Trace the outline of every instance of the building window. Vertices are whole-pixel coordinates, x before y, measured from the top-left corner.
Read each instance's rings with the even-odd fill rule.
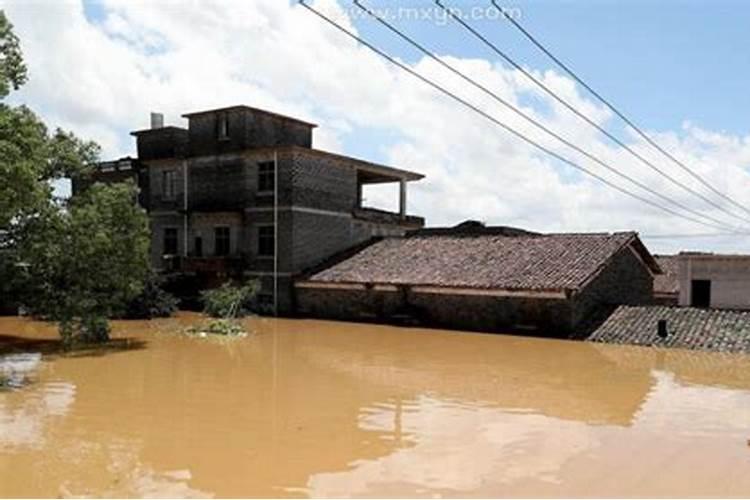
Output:
[[[173,200],[176,195],[175,170],[167,170],[162,172],[162,186],[163,198],[167,200]]]
[[[218,140],[229,140],[229,122],[227,114],[221,114],[218,117],[217,134]]]
[[[194,253],[196,257],[203,257],[203,240],[201,236],[196,236],[195,239]]]
[[[177,255],[178,251],[178,232],[176,228],[164,228],[163,251],[163,255]]]
[[[258,164],[258,191],[262,192],[265,191],[273,191],[275,187],[275,165],[273,161],[268,162],[263,162]]]
[[[274,256],[275,246],[275,235],[274,226],[259,226],[258,231],[258,255],[266,257],[270,256]]]
[[[230,228],[225,226],[220,227],[216,227],[215,230],[215,252],[214,252],[216,256],[224,256],[229,255],[230,251]]]

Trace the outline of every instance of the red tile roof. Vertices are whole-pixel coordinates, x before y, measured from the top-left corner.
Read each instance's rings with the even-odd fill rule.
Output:
[[[426,236],[415,235],[403,238],[387,238],[332,266],[311,276],[307,282],[412,285],[511,290],[576,290],[600,270],[616,252],[627,245],[632,245],[654,272],[658,272],[658,267],[634,232],[608,234],[556,234],[529,236],[478,235]]]

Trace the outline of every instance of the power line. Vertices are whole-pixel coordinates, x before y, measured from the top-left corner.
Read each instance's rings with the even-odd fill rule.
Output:
[[[726,228],[714,225],[678,212],[650,200],[621,187],[578,164],[564,157],[529,138],[480,109],[474,105],[420,74],[334,21],[306,3],[306,0],[299,0],[299,4],[340,31],[358,42],[396,66],[433,88],[487,119],[528,144],[566,164],[589,175],[606,185],[628,196],[680,218],[715,229],[726,230]],[[741,234],[738,230],[733,233]]]
[[[694,234],[667,234],[645,235],[639,235],[641,239],[685,239],[700,238],[723,237],[737,236],[737,233],[698,233]]]
[[[628,118],[609,101],[601,95],[584,81],[570,68],[559,59],[519,23],[500,6],[497,4],[496,0],[491,0],[493,6],[499,10],[504,16],[508,20],[529,40],[577,82],[587,90],[635,131],[639,136],[681,168],[708,189],[737,207],[750,214],[750,210],[719,190],[661,146],[632,121]]]
[[[730,228],[732,227],[722,221],[711,216],[704,214],[668,197],[609,165],[599,158],[576,145],[553,131],[543,124],[504,99],[497,94],[438,57],[435,53],[426,48],[418,42],[386,21],[379,15],[361,3],[361,0],[353,0],[354,4],[389,30],[453,73],[491,97],[538,128],[601,166],[653,195],[690,213]]]
[[[719,210],[733,217],[749,223],[750,219],[737,215],[678,180],[668,174],[638,153],[629,146],[574,107],[531,74],[484,36],[457,15],[451,9],[444,6],[441,0],[434,0],[435,4],[444,10],[449,16],[486,45],[492,50],[533,82],[551,97],[617,144],[650,168],[675,184]]]

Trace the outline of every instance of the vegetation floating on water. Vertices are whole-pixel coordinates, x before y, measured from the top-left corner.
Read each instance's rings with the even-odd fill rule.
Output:
[[[227,337],[244,337],[248,335],[248,333],[238,322],[233,319],[227,318],[221,318],[219,319],[213,319],[201,325],[188,328],[186,332],[189,335],[201,337],[206,337],[210,335],[219,335]]]

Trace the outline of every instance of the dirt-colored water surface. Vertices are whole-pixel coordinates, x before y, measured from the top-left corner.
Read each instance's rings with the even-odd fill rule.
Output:
[[[750,357],[502,336],[317,321],[249,319],[245,325],[256,333],[238,340],[201,339],[173,333],[199,318],[183,314],[172,320],[114,323],[118,343],[109,349],[62,356],[55,350],[53,326],[16,318],[0,318],[0,373],[13,388],[0,391],[0,496],[164,496],[175,497],[272,496],[354,497],[527,496],[750,496]]]

